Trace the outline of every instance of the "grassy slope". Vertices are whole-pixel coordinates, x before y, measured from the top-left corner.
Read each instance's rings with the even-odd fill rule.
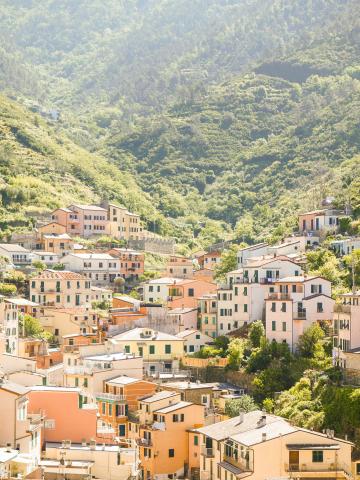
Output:
[[[89,153],[58,134],[41,118],[36,116],[13,102],[0,96],[0,193],[1,197],[0,212],[0,225],[2,229],[27,224],[29,220],[27,216],[34,212],[48,211],[58,206],[67,204],[73,201],[94,202],[104,198],[113,199],[149,218],[157,218],[162,221],[148,197],[138,188],[131,174],[122,172],[103,158]]]

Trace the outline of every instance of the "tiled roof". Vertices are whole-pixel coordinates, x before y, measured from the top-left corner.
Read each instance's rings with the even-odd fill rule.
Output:
[[[26,253],[29,251],[20,245],[16,244],[11,244],[1,243],[0,246],[0,248],[6,251],[11,252],[15,252]]]
[[[95,205],[88,205],[74,204],[71,206],[78,208],[82,210],[94,210],[103,212],[107,212],[107,210],[102,207]]]
[[[139,399],[143,402],[148,403],[152,403],[157,401],[162,400],[176,396],[180,395],[179,394],[175,392],[171,391],[167,391],[165,390],[156,393],[147,397]]]
[[[78,280],[86,278],[81,275],[81,274],[69,271],[60,271],[56,270],[46,269],[34,278],[37,279],[51,279]]]
[[[123,341],[137,340],[146,341],[146,340],[153,341],[159,340],[168,341],[183,341],[179,338],[177,336],[158,331],[145,327],[138,327],[114,336],[113,339],[120,342]],[[146,331],[152,331],[151,335],[146,336],[142,334]]]
[[[156,409],[156,413],[169,413],[176,410],[187,407],[193,405],[193,403],[185,401],[179,401],[181,402],[161,408],[157,410]]]

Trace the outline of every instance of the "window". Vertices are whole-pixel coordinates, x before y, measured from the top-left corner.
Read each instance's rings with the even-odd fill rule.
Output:
[[[194,352],[195,350],[195,349],[194,345],[190,345],[189,348],[189,352]]]
[[[199,438],[196,434],[194,437],[194,445],[197,446],[199,445]],[[356,465],[359,466],[360,464]]]
[[[246,304],[244,304],[244,312],[247,313],[248,311],[248,305]]]
[[[59,336],[59,329],[55,329],[54,331],[54,335],[57,336]]]
[[[149,354],[155,354],[155,347],[154,345],[150,345],[149,348]]]
[[[296,285],[292,285],[292,292],[295,293],[296,293]]]
[[[174,449],[169,449],[168,454],[169,458],[174,458],[175,454]]]
[[[312,459],[313,463],[322,463],[323,461],[323,451],[321,450],[317,451],[317,450],[313,451],[312,452]]]
[[[129,345],[125,345],[124,349],[125,353],[130,353],[130,346]]]
[[[272,321],[272,331],[276,331],[276,321]]]
[[[112,409],[112,404],[109,404],[108,407],[108,415],[111,416],[112,416],[112,412],[113,414]]]
[[[281,310],[282,312],[286,312],[286,304],[284,301],[282,304]]]
[[[75,381],[75,387],[78,387],[79,385],[79,380],[76,376]]]
[[[317,313],[323,313],[323,304],[322,302],[318,302],[317,305]]]
[[[189,288],[188,291],[188,296],[190,297],[194,297],[194,290],[193,288]]]
[[[359,475],[360,475],[360,463],[357,463],[356,466],[356,474]]]
[[[171,354],[171,345],[165,345],[165,354]]]
[[[56,303],[60,303],[61,300],[60,295],[56,295]]]
[[[249,295],[248,294],[248,288],[246,287],[244,287],[243,294],[245,296]]]
[[[119,427],[119,436],[125,436],[126,432],[126,425],[124,424],[120,424]]]
[[[276,303],[274,302],[272,302],[271,309],[272,312],[276,312]]]
[[[84,378],[84,382],[83,385],[86,389],[88,386],[88,379],[86,378]]]
[[[282,322],[282,331],[285,332],[286,332],[286,322]]]

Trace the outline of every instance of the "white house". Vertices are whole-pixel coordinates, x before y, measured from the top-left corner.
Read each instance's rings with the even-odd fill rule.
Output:
[[[20,245],[14,244],[0,244],[0,256],[4,256],[4,257],[8,258],[9,262],[15,265],[25,265],[31,263],[30,256],[30,251],[26,249]]]
[[[66,269],[83,274],[87,278],[91,279],[92,283],[96,285],[107,285],[113,283],[116,279],[121,277],[120,268],[120,260],[108,254],[98,253],[73,253],[66,255],[62,258],[62,262],[65,266]]]
[[[42,251],[38,250],[40,251],[35,251],[31,252],[30,257],[33,263],[35,261],[40,261],[44,263],[48,266],[52,266],[61,263],[61,259],[60,255],[53,253],[55,252],[50,252]]]
[[[190,354],[200,351],[203,347],[213,342],[213,338],[209,336],[204,334],[198,330],[185,330],[176,334],[177,337],[184,340],[184,352]]]

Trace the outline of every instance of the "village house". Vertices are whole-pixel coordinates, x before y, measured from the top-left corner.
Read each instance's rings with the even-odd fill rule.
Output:
[[[360,237],[349,237],[351,238],[346,238],[335,240],[330,243],[330,246],[337,255],[342,256],[351,254],[354,250],[356,250],[360,249]]]
[[[75,345],[64,348],[64,385],[70,387],[81,387],[83,394],[83,403],[95,403],[95,393],[103,391],[103,382],[123,375],[128,375],[132,377],[141,379],[143,375],[143,359],[139,356],[124,352],[122,346],[107,342],[103,344]]]
[[[270,341],[274,340],[279,343],[283,342],[288,344],[291,350],[295,350],[299,338],[312,324],[321,322],[325,325],[331,326],[333,313],[334,301],[331,297],[331,282],[321,277],[304,275],[284,278],[275,282],[275,292],[269,294],[267,299],[265,299],[266,311],[266,336]]]
[[[180,395],[173,392],[162,391],[143,399],[139,400],[139,407],[138,416],[132,415],[132,420],[129,424],[129,435],[134,435],[138,445],[143,479],[154,479],[186,477],[188,473],[189,457],[189,430],[202,426],[204,422],[204,406],[180,400]]]
[[[42,439],[42,443],[51,442],[61,442],[64,440],[75,442],[89,441],[97,438],[97,408],[96,404],[84,407],[82,401],[81,390],[78,388],[42,386],[34,386],[29,389],[28,394],[29,403],[28,408],[29,412],[35,414],[42,413],[44,417],[44,421]]]
[[[9,299],[3,296],[0,296],[0,324],[2,325],[3,333],[5,341],[5,348],[7,353],[14,355],[18,355],[18,351],[19,329],[19,310],[17,305]]]
[[[192,260],[182,256],[176,255],[171,255],[168,259],[166,267],[165,276],[169,278],[189,279],[193,279],[194,270],[194,266]]]
[[[340,223],[340,219],[348,217],[348,214],[341,210],[336,210],[332,208],[325,208],[304,213],[299,215],[298,220],[298,228],[300,232],[312,232],[316,234],[323,233],[327,231],[336,232],[339,230]]]
[[[118,258],[120,262],[120,273],[123,278],[131,282],[138,280],[140,276],[144,274],[144,267],[145,257],[144,253],[138,252],[134,250],[122,248],[113,248],[106,252],[113,257]]]
[[[72,308],[90,304],[91,300],[91,281],[81,274],[69,271],[54,270],[48,269],[31,278],[30,283],[30,298],[32,302],[36,302],[42,305],[59,307],[64,308]]]
[[[176,280],[169,286],[168,293],[169,295],[167,305],[172,309],[181,307],[182,308],[196,308],[198,303],[198,298],[202,297],[204,294],[217,292],[217,284],[199,280],[185,279],[183,280]]]
[[[41,449],[41,431],[43,420],[42,413],[30,414],[28,410],[29,399],[28,396],[28,388],[22,386],[2,379],[0,386],[0,402],[3,419],[0,423],[0,445],[6,445],[13,449],[17,449],[20,455],[17,457],[17,461],[20,462],[20,456],[23,464],[23,471],[26,476],[34,473],[34,478],[42,478],[36,475],[40,459]]]
[[[197,327],[198,310],[196,307],[184,308],[175,308],[171,310],[168,310],[167,315],[169,321],[173,327],[173,332],[176,333],[183,331],[183,330],[196,329]]]
[[[138,240],[142,238],[143,234],[143,230],[141,225],[140,216],[137,214],[129,212],[125,207],[113,204],[109,204],[107,209],[107,213],[109,224],[109,231],[110,235],[117,239],[134,240]]]
[[[37,309],[35,315],[44,329],[52,334],[57,342],[62,345],[63,341],[63,337],[70,334],[93,334],[98,331],[98,325],[99,321],[97,312],[87,307],[75,307],[71,308],[51,307],[44,306]]]
[[[184,340],[176,336],[157,331],[147,327],[135,328],[129,331],[120,334],[113,337],[112,341],[123,348],[124,352],[142,357],[144,361],[144,368],[150,374],[165,371],[171,371],[179,368],[179,364],[180,360],[184,354]]]
[[[19,245],[15,244],[6,244],[2,243],[0,246],[0,256],[7,258],[10,264],[18,266],[30,265],[31,261],[30,256],[30,251]]]
[[[109,302],[111,306],[113,296],[113,291],[110,289],[102,287],[93,286],[92,285],[90,289],[91,291],[91,302]]]
[[[74,204],[66,208],[61,208],[54,211],[51,218],[55,222],[66,227],[66,232],[73,236],[78,236],[86,238],[95,235],[106,235],[110,233],[109,224],[107,217],[107,210],[97,205],[86,205]]]
[[[204,334],[198,330],[184,330],[176,334],[177,337],[184,340],[184,354],[192,354],[200,351],[203,347],[212,343],[213,342],[213,338]]]
[[[356,355],[357,351],[360,347],[360,291],[354,291],[356,292],[342,294],[338,295],[337,302],[334,306],[333,323],[333,360],[335,364],[344,367],[348,367],[347,357],[346,352],[352,352]],[[359,372],[359,379],[360,377],[360,370]]]
[[[52,253],[54,252],[50,252],[39,250],[38,251],[34,251],[30,254],[32,262],[41,262],[45,264],[48,268],[50,268],[55,265],[60,263],[60,261],[61,257],[57,254]]]
[[[102,431],[113,438],[118,437],[123,439],[128,437],[128,411],[136,411],[139,398],[153,394],[158,386],[154,383],[137,378],[133,378],[128,376],[123,375],[104,381],[103,390],[95,393],[101,423]]]
[[[221,422],[198,429],[201,439],[200,451],[201,455],[200,468],[200,479],[209,480],[215,476],[220,480],[237,477],[258,480],[270,480],[276,478],[316,478],[339,479],[345,480],[351,477],[351,461],[352,443],[335,437],[331,431],[326,434],[294,426],[283,418],[267,414],[261,411],[254,411]]]
[[[201,332],[208,336],[212,337],[213,339],[218,336],[217,331],[217,314],[218,310],[217,305],[217,292],[212,294],[204,295],[198,299],[199,321],[199,327]]]
[[[95,439],[88,442],[73,443],[69,441],[57,442],[46,442],[44,457],[41,461],[41,466],[43,470],[45,480],[54,480],[58,478],[61,471],[62,478],[77,479],[87,479],[106,480],[110,479],[125,480],[132,478],[138,478],[138,459],[137,450],[133,444],[123,448],[116,444],[109,444],[97,443]]]
[[[202,255],[197,256],[197,261],[200,268],[201,269],[209,270],[213,270],[220,264],[221,258],[221,251],[209,251],[211,252],[207,252],[200,254]]]
[[[99,286],[104,286],[115,283],[116,278],[121,277],[120,270],[120,260],[108,254],[100,253],[70,253],[62,258],[62,262],[68,270],[79,273],[88,279],[91,280],[92,284]]]
[[[255,257],[247,259],[245,266],[237,270],[228,273],[226,283],[219,286],[217,293],[217,335],[223,335],[242,327],[256,320],[265,320],[265,300],[269,294],[275,292],[275,282],[282,277],[293,276],[298,276],[302,273],[302,269],[299,264],[291,260],[286,256],[275,257],[271,255],[259,258]]]

